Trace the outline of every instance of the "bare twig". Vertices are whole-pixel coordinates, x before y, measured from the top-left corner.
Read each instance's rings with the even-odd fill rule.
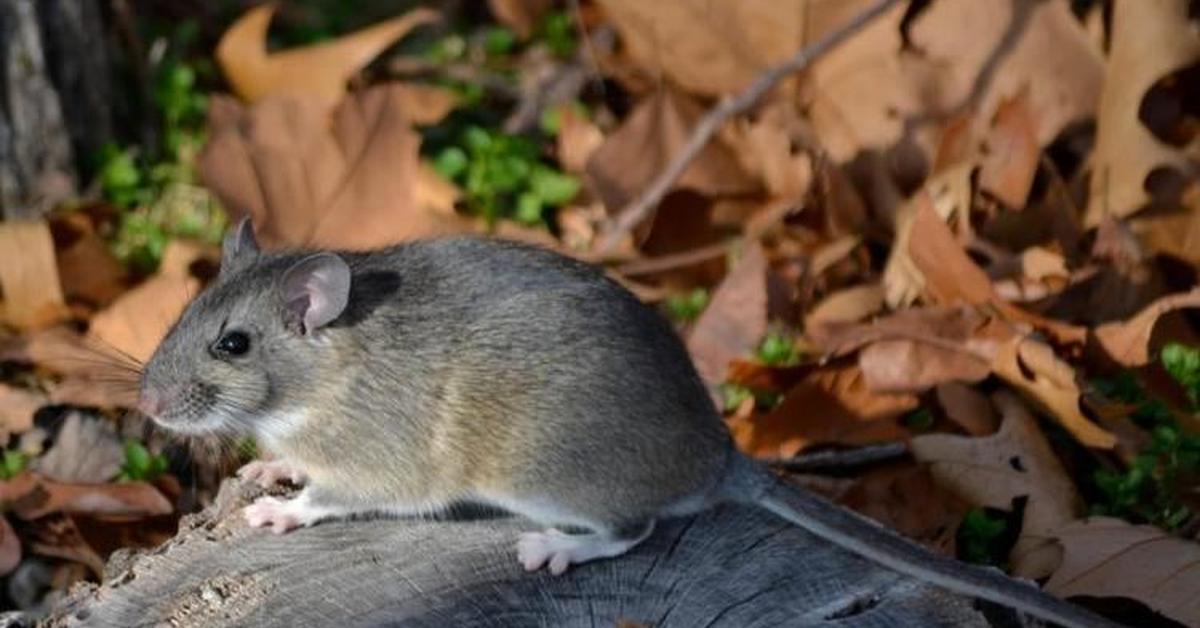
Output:
[[[678,253],[652,258],[635,260],[616,267],[617,272],[626,276],[633,276],[651,274],[702,263],[726,255],[731,247],[732,242],[719,242],[717,243]]]
[[[747,88],[735,97],[723,99],[700,120],[687,142],[671,162],[652,182],[641,195],[623,209],[598,248],[602,256],[610,254],[625,235],[649,215],[726,120],[751,108],[782,79],[805,68],[817,58],[843,42],[900,1],[898,0],[877,0],[873,5],[841,27],[800,50],[791,58],[766,70]]]
[[[796,472],[808,473],[845,471],[868,465],[895,460],[908,454],[908,447],[901,442],[866,446],[850,450],[838,451],[824,451],[802,455],[792,458],[766,461],[770,466]]]

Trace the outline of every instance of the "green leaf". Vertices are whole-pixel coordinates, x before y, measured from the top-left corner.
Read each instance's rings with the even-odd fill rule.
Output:
[[[913,430],[924,431],[931,429],[935,422],[935,417],[928,408],[922,407],[911,412],[905,416],[903,420],[906,426]]]
[[[573,200],[579,192],[580,182],[574,177],[554,170],[544,166],[539,166],[533,170],[530,183],[532,192],[549,206],[560,206]]]
[[[990,514],[982,508],[974,508],[966,513],[961,521],[957,536],[959,551],[963,559],[969,562],[980,564],[1002,565],[1004,561],[1002,543],[1008,527],[1007,519]]]
[[[800,362],[800,356],[796,349],[795,344],[791,339],[783,335],[773,333],[766,336],[757,351],[757,358],[765,364],[773,366],[790,366]]]
[[[501,56],[509,54],[515,46],[516,42],[516,38],[513,32],[506,28],[499,26],[492,26],[485,30],[483,38],[483,48],[488,55],[497,56]]]
[[[1171,343],[1163,348],[1160,358],[1164,369],[1184,388],[1194,406],[1200,395],[1200,349],[1191,347],[1178,343]]]
[[[535,225],[541,223],[543,206],[540,198],[534,194],[525,192],[518,197],[515,217],[520,222],[529,225]]]
[[[665,305],[669,317],[674,320],[684,322],[690,322],[696,320],[707,306],[709,299],[709,292],[704,288],[697,288],[683,295],[671,295],[666,300]]]
[[[435,170],[442,176],[450,180],[455,180],[467,170],[469,164],[467,155],[462,149],[456,146],[451,146],[442,150],[435,159],[434,165]]]
[[[19,474],[27,467],[29,460],[29,456],[23,452],[18,450],[5,450],[0,468],[0,479],[6,480],[11,479]]]

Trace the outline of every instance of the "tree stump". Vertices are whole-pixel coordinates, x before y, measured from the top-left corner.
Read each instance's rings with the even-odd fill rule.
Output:
[[[532,522],[513,517],[431,520],[382,518],[327,522],[281,535],[245,526],[239,510],[262,490],[227,479],[215,503],[203,512],[183,519],[178,535],[159,549],[135,554],[120,551],[109,563],[105,584],[78,586],[49,620],[51,626],[408,626],[680,626],[828,626],[874,628],[901,626],[989,626],[969,600],[892,572],[835,547],[761,510],[728,505],[698,516],[662,522],[650,539],[625,556],[574,567],[561,577],[523,572],[514,555],[518,533],[537,528]]]

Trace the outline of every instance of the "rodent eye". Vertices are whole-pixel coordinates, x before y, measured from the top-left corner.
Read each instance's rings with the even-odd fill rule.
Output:
[[[235,330],[227,332],[220,337],[212,347],[213,353],[219,357],[244,355],[250,349],[250,337],[244,332]]]

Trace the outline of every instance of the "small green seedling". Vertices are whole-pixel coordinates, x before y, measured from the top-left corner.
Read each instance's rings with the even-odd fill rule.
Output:
[[[771,333],[764,338],[756,353],[756,357],[765,364],[772,366],[792,366],[800,362],[801,357],[792,339],[782,334],[776,333]]]
[[[144,481],[152,481],[167,471],[168,465],[167,459],[162,454],[151,454],[143,444],[135,440],[131,439],[126,441],[124,449],[125,459],[116,481],[121,482]]]
[[[672,295],[666,299],[664,305],[668,315],[673,321],[689,323],[695,321],[709,304],[709,292],[702,286],[684,294]]]
[[[25,470],[29,461],[29,456],[22,451],[9,449],[4,451],[3,457],[0,461],[0,480],[9,480],[15,477]]]
[[[983,508],[973,508],[965,514],[957,532],[957,545],[960,557],[967,562],[1003,567],[1007,561],[1006,557],[1007,545],[1006,540],[1009,522],[1004,517],[991,514]]]

